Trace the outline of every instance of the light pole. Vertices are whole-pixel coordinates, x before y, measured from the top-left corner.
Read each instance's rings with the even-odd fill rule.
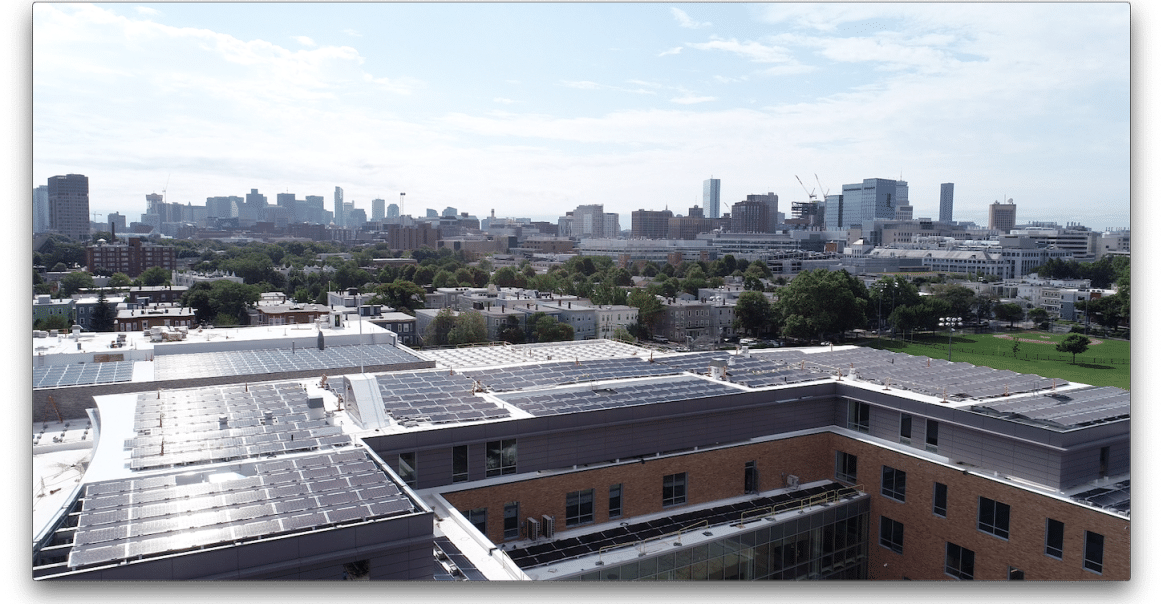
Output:
[[[949,355],[948,359],[951,363],[951,340],[954,330],[961,325],[961,319],[958,317],[943,317],[939,319],[939,324],[942,328],[949,327]]]

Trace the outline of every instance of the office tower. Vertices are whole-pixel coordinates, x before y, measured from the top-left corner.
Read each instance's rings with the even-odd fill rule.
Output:
[[[236,218],[240,215],[240,210],[244,202],[243,198],[236,196],[218,196],[216,197],[208,197],[206,202],[207,216],[211,218]]]
[[[1016,207],[1012,199],[1008,199],[1006,203],[1003,204],[996,201],[989,206],[989,222],[988,226],[990,230],[997,230],[1006,233],[1013,229],[1016,224]]]
[[[50,214],[48,198],[48,189],[46,185],[37,186],[33,191],[33,233],[40,233],[48,231],[50,223]]]
[[[767,233],[770,221],[769,213],[771,207],[763,201],[747,200],[733,204],[730,212],[731,220],[731,232],[740,233]]]
[[[703,201],[704,217],[709,218],[716,219],[720,217],[720,179],[711,178],[703,181]]]
[[[107,215],[107,222],[117,229],[121,232],[125,232],[127,223],[126,221],[126,217],[118,212],[113,212]]]
[[[348,214],[346,223],[348,227],[354,229],[358,229],[364,226],[367,222],[367,218],[365,210],[361,208],[353,208]]]
[[[913,207],[910,205],[897,205],[896,211],[895,220],[913,220]]]
[[[771,191],[766,194],[750,194],[746,196],[746,201],[753,201],[765,203],[768,207],[768,223],[763,232],[777,232],[779,222],[778,201],[778,196]],[[734,219],[734,212],[731,217]]]
[[[827,222],[828,228],[845,228],[868,221],[883,219],[891,220],[896,218],[896,210],[898,205],[908,205],[908,191],[907,182],[889,179],[871,178],[858,183],[843,185],[842,194],[838,208],[833,209],[830,202],[827,212],[838,221],[834,224],[829,218]]]
[[[619,237],[621,231],[619,221],[619,213],[603,213],[603,236],[609,238],[615,238]]]
[[[439,218],[439,214],[435,209],[429,208],[427,209],[426,210],[426,217],[429,218]]]
[[[334,195],[334,212],[333,216],[334,224],[338,226],[343,226],[344,224],[343,220],[344,214],[343,189],[336,185]]]
[[[668,210],[658,211],[640,209],[632,212],[632,219],[631,238],[640,239],[665,239],[667,235],[669,218],[673,218],[673,212]]]
[[[442,213],[442,217],[456,217],[457,213],[456,208],[449,206],[444,209]]]
[[[377,198],[372,200],[372,220],[381,220],[385,218],[385,200]]]
[[[386,211],[386,218],[398,218],[400,215],[400,209],[398,204],[392,203],[394,204],[388,204]]]
[[[578,205],[573,214],[572,237],[582,237],[601,238],[606,237],[605,230],[604,206],[600,204]]]
[[[940,198],[939,221],[946,222],[952,222],[953,201],[954,183],[942,183],[940,186]]]
[[[89,182],[86,176],[78,174],[62,175],[54,176],[48,179],[47,190],[50,219],[50,228],[57,232],[80,241],[88,241],[90,232],[89,199]]]
[[[824,207],[824,225],[826,230],[837,230],[849,226],[844,222],[845,194],[843,193],[836,195],[829,195],[825,198]],[[859,195],[859,191],[854,194]]]
[[[264,208],[268,205],[266,196],[258,192],[258,189],[251,189],[250,193],[247,194],[245,202],[247,206],[254,208],[257,210]]]

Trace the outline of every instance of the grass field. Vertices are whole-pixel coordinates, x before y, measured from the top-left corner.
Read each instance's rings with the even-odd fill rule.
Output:
[[[1102,343],[1091,345],[1085,353],[1077,355],[1075,364],[1071,364],[1071,355],[1057,352],[1054,346],[1066,336],[1037,331],[1016,331],[1003,334],[954,334],[952,340],[952,361],[962,362],[1100,386],[1115,386],[1130,391],[1130,342],[1123,340],[1109,340],[1096,336],[1091,336],[1092,341],[1097,340]],[[912,340],[867,339],[860,345],[933,358],[948,358],[949,344],[948,335],[918,335]],[[1019,349],[1016,359],[1012,350],[1013,337],[1019,338]]]

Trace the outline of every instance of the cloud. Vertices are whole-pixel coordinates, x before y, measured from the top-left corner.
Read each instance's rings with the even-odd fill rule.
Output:
[[[591,81],[570,81],[562,80],[561,84],[567,87],[588,90],[595,90],[603,87],[601,85]]]
[[[688,105],[712,101],[716,100],[716,97],[706,96],[688,96],[678,97],[670,99],[670,102]]]
[[[350,28],[348,29],[344,29],[340,31],[348,36],[355,37],[362,37],[362,34],[355,30]]]
[[[671,49],[664,51],[657,55],[660,57],[670,55],[676,55],[681,53],[683,47],[679,46],[680,47],[675,47]]]
[[[779,46],[768,46],[755,42],[740,42],[734,38],[728,40],[716,39],[703,43],[687,43],[690,47],[701,50],[720,50],[736,54],[755,62],[787,62],[793,60],[788,50]]]
[[[583,90],[612,90],[637,94],[656,94],[655,91],[640,88],[636,89],[626,88],[588,81],[572,81],[562,80],[561,85],[568,87]],[[641,84],[651,85],[649,83],[641,82]],[[632,80],[631,83],[640,83]]]
[[[293,39],[299,43],[304,46],[313,47],[317,45],[310,37],[304,36],[294,36]]]
[[[687,13],[680,9],[672,7],[671,12],[674,17],[681,27],[692,29],[697,29],[711,26],[711,22],[706,22],[700,23],[692,19]]]
[[[140,14],[154,16],[162,14],[158,10],[148,7],[140,6],[135,7],[135,11]]]
[[[506,104],[513,104],[519,102],[514,100],[506,98],[498,97],[493,99],[493,102],[497,103]]]

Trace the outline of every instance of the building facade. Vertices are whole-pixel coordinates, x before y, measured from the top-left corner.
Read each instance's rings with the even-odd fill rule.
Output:
[[[86,176],[78,174],[69,174],[50,177],[47,184],[47,191],[49,210],[50,228],[59,233],[82,242],[88,242],[90,235],[89,193],[89,182]]]
[[[160,267],[170,272],[176,269],[175,247],[144,242],[140,237],[133,237],[124,242],[100,242],[86,247],[86,263],[90,271],[103,270],[113,273],[121,272],[133,279],[149,268]]]
[[[953,207],[954,183],[942,183],[940,186],[940,197],[939,220],[943,222],[953,222]]]
[[[718,219],[720,216],[720,179],[711,178],[703,181],[703,213],[705,218]]]
[[[989,218],[988,229],[995,230],[1004,233],[1008,233],[1016,226],[1016,206],[1011,199],[1003,204],[996,201],[989,206]]]

